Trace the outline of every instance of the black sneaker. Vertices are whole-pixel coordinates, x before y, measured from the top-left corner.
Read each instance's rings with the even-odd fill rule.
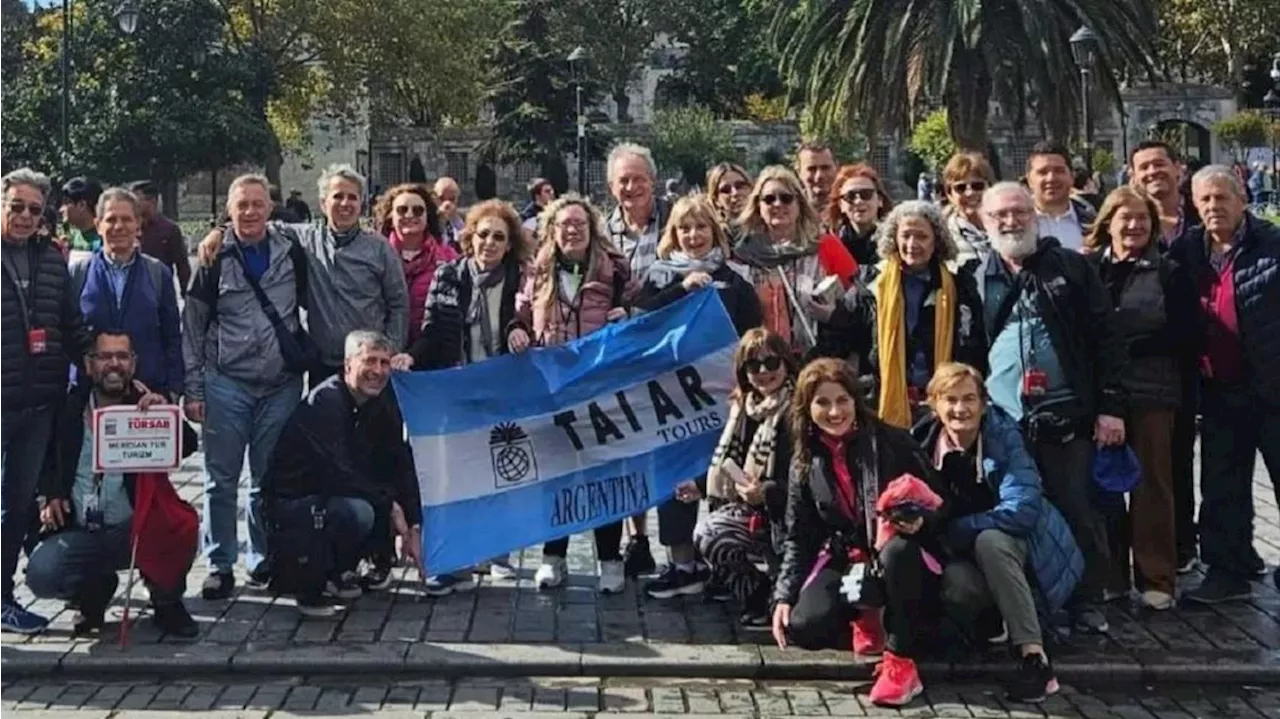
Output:
[[[703,591],[705,583],[704,573],[696,569],[692,571],[683,571],[673,564],[669,564],[664,569],[661,574],[649,582],[645,588],[646,595],[655,599],[669,599],[676,596],[697,594]]]
[[[380,562],[369,565],[360,577],[359,582],[364,591],[370,592],[377,591],[383,591],[389,588],[392,583],[392,567],[388,564],[384,565]]]
[[[1084,605],[1075,612],[1073,625],[1076,632],[1084,634],[1105,634],[1109,629],[1109,624],[1105,614],[1100,608],[1092,605]]]
[[[77,613],[73,621],[73,632],[77,635],[87,635],[101,630],[105,625],[105,613],[118,586],[118,575],[114,572],[104,576],[93,585],[85,588],[75,599],[77,607]]]
[[[200,633],[199,625],[190,614],[181,601],[171,603],[156,605],[154,611],[153,622],[168,636],[184,639],[196,639]]]
[[[273,577],[267,562],[264,561],[249,573],[246,585],[248,588],[261,591],[269,588]]]
[[[1177,574],[1184,575],[1191,573],[1196,569],[1199,563],[1197,558],[1193,554],[1192,556],[1179,559],[1179,564],[1177,568]]]
[[[338,577],[328,581],[324,593],[330,597],[346,600],[359,599],[364,592],[354,571],[342,572]]]
[[[1251,596],[1251,590],[1248,580],[1232,577],[1210,571],[1199,587],[1184,593],[1183,598],[1190,602],[1209,605],[1238,600],[1248,600]]]
[[[771,586],[767,585],[746,600],[744,608],[738,619],[740,626],[753,629],[770,627],[772,623],[772,618],[769,589]]]
[[[1265,562],[1255,549],[1251,551],[1250,568],[1254,575],[1259,576],[1266,576],[1268,571]]]
[[[704,597],[709,601],[719,603],[726,603],[734,601],[735,597],[732,591],[713,573],[704,584]]]
[[[1046,657],[1040,654],[1023,656],[1017,675],[1008,690],[1007,695],[1010,700],[1025,703],[1041,703],[1049,696],[1056,694],[1061,688]]]
[[[201,593],[202,598],[208,600],[220,600],[229,598],[233,593],[235,585],[234,575],[230,572],[216,572],[210,574],[203,583]]]
[[[319,594],[299,596],[296,601],[299,613],[308,618],[329,618],[337,615],[337,609],[330,600]]]
[[[646,574],[650,574],[656,571],[656,563],[651,552],[647,535],[635,535],[630,538],[624,552],[624,575],[631,578]]]

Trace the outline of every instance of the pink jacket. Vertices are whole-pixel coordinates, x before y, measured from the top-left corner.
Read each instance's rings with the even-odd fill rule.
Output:
[[[410,310],[407,346],[412,344],[419,336],[422,330],[426,300],[437,269],[441,265],[456,259],[459,255],[455,250],[428,235],[423,245],[422,252],[412,260],[402,260],[410,297]],[[399,256],[402,252],[403,243],[398,234],[392,231],[388,241]]]
[[[629,265],[624,257],[610,253],[599,259],[593,274],[585,279],[572,303],[566,300],[561,290],[550,304],[537,299],[549,282],[557,281],[554,252],[544,251],[539,254],[516,301],[516,318],[530,327],[533,343],[543,346],[559,345],[588,334],[608,324],[607,315],[612,308],[623,307],[632,290]]]

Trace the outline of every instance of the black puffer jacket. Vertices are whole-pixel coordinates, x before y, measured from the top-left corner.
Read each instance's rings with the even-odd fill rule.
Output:
[[[1280,405],[1280,396],[1280,226],[1246,213],[1244,232],[1233,266],[1233,277],[1241,343],[1248,370],[1251,374],[1249,383],[1256,394]],[[1210,282],[1213,272],[1209,262],[1206,235],[1204,227],[1196,227],[1174,242],[1168,256],[1186,268],[1196,286],[1201,287]]]
[[[426,309],[422,331],[408,352],[414,358],[414,370],[444,369],[466,363],[469,359],[471,347],[471,328],[465,319],[472,300],[472,275],[467,266],[468,258],[462,257],[438,267],[426,300]],[[503,263],[504,276],[500,306],[498,336],[494,337],[497,354],[508,354],[507,329],[515,318],[516,296],[522,284],[522,273],[519,263],[512,261]]]
[[[1183,372],[1199,348],[1199,310],[1195,288],[1186,272],[1171,259],[1161,256],[1157,243],[1152,243],[1142,257],[1132,262],[1116,262],[1109,251],[1096,252],[1086,255],[1096,267],[1115,304],[1114,313],[1118,330],[1126,343],[1129,360],[1122,382],[1125,388],[1130,408],[1177,408],[1182,400]]]
[[[0,388],[3,392],[3,409],[5,413],[60,404],[68,387],[70,365],[80,364],[90,345],[90,334],[83,324],[78,299],[73,295],[68,267],[61,253],[50,240],[33,238],[20,247],[6,243],[0,291]],[[27,293],[22,291],[17,269],[10,264],[9,255],[14,252],[26,252],[31,282]],[[45,333],[45,351],[36,357],[29,353],[28,334],[31,329],[43,329]]]
[[[722,265],[710,276],[739,336],[762,324],[762,316],[759,299],[751,283],[728,266]],[[688,292],[683,285],[683,277],[658,265],[649,268],[644,281],[633,302],[635,307],[648,311],[657,310],[686,296]]]
[[[937,527],[945,526],[946,498],[945,489],[920,447],[906,431],[887,426],[867,412],[859,412],[859,431],[846,445],[847,459],[853,480],[861,483],[857,517],[850,517],[837,498],[836,479],[831,456],[825,444],[816,437],[807,437],[812,459],[802,467],[794,460],[788,490],[786,514],[787,534],[774,596],[776,602],[794,605],[821,549],[831,542],[833,568],[840,572],[848,565],[847,550],[857,547],[866,550],[873,544],[875,527],[867,528],[867,508],[860,503],[870,503],[872,511],[880,492],[893,480],[908,473],[925,480],[944,500],[944,505],[921,531],[920,539],[940,556],[944,556],[934,538]]]

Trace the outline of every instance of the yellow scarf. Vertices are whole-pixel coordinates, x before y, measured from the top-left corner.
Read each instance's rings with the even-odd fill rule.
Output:
[[[900,260],[896,257],[885,261],[876,292],[878,312],[877,333],[879,360],[879,398],[878,413],[881,420],[893,426],[907,428],[911,425],[911,411],[908,401],[907,385],[906,318],[903,288],[903,272]],[[945,267],[939,266],[941,286],[936,298],[934,316],[934,367],[952,360],[953,335],[956,295],[954,277]]]

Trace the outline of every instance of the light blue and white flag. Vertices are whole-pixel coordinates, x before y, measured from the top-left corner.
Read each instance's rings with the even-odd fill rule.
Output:
[[[738,337],[716,291],[709,288],[662,309],[605,328],[566,345],[493,358],[477,364],[442,371],[395,373],[392,378],[407,426],[417,472],[424,514],[423,541],[427,568],[433,575],[455,571],[507,552],[598,527],[641,512],[672,497],[676,486],[705,473],[727,416],[727,398],[734,384],[733,359]]]

